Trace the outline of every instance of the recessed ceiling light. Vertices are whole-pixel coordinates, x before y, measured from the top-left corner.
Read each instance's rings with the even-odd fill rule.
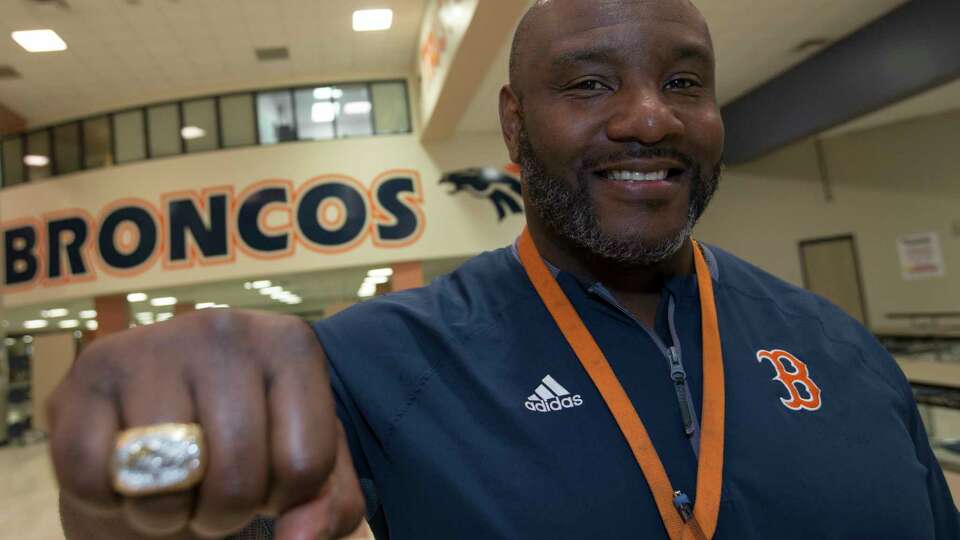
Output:
[[[23,157],[23,163],[30,167],[44,167],[48,165],[50,160],[47,156],[40,155],[36,155],[28,154]]]
[[[283,287],[279,286],[274,286],[270,287],[259,289],[260,294],[267,295],[271,295],[275,293],[283,291]]]
[[[212,302],[200,302],[195,305],[195,309],[200,310],[205,309],[212,308],[216,306],[216,303]]]
[[[388,277],[392,276],[394,272],[392,268],[386,267],[388,268],[382,268],[372,269],[368,271],[367,275],[373,277],[380,277],[378,276]]]
[[[67,49],[67,45],[59,35],[54,31],[50,29],[37,29],[39,30],[16,31],[11,34],[12,38],[28,52],[48,52],[61,51]]]
[[[79,326],[79,321],[75,319],[70,319],[68,320],[63,320],[58,322],[58,326],[61,328],[75,328]]]
[[[369,276],[365,278],[364,283],[371,283],[375,285],[384,284],[388,282],[389,278],[385,276]]]
[[[251,282],[251,287],[254,289],[261,289],[269,287],[272,285],[272,282],[268,280],[259,280]]]
[[[49,309],[40,311],[43,318],[55,318],[62,317],[66,316],[69,312],[66,308],[53,308]]]
[[[358,297],[364,298],[373,296],[376,292],[376,284],[364,282],[361,286],[357,293]]]
[[[316,100],[325,100],[338,99],[342,97],[343,93],[341,89],[330,87],[318,87],[313,90],[313,95]]]
[[[343,105],[343,109],[344,113],[349,115],[368,114],[372,108],[372,104],[368,101],[359,101],[355,102],[349,102]]]
[[[368,10],[360,10],[354,11],[352,19],[353,28],[356,32],[385,30],[391,28],[393,17],[393,11],[390,9],[370,9]]]
[[[49,322],[41,319],[42,320],[28,320],[23,322],[23,327],[27,329],[37,329],[46,328],[49,324]]]
[[[87,320],[85,323],[86,328],[89,330],[94,331],[98,329],[98,322],[95,320]]]
[[[81,319],[92,319],[97,317],[97,311],[95,310],[83,310],[78,313],[78,314]]]
[[[134,292],[136,293],[131,293],[127,295],[128,302],[141,302],[147,300],[148,296],[144,293],[140,292]]]
[[[207,134],[202,128],[195,126],[186,126],[181,129],[181,137],[185,140],[189,140],[198,139],[203,137]]]
[[[178,300],[174,297],[158,297],[150,300],[150,304],[157,307],[164,306],[171,306],[177,304]]]

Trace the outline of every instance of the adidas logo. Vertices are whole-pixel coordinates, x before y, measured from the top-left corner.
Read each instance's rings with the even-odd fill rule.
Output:
[[[573,395],[548,374],[542,379],[542,383],[535,389],[534,393],[528,397],[525,403],[525,407],[531,411],[542,412],[558,411],[579,406],[584,404],[580,395]]]

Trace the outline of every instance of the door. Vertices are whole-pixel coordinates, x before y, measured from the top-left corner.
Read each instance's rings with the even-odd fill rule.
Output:
[[[801,241],[799,245],[804,284],[805,288],[828,299],[863,324],[867,325],[866,309],[855,242],[853,235],[842,236]]]

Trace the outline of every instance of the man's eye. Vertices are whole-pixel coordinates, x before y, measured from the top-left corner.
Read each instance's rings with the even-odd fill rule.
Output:
[[[666,85],[666,89],[687,90],[702,86],[699,82],[693,79],[687,78],[677,78],[669,81]]]
[[[601,82],[597,80],[584,80],[570,87],[571,90],[584,90],[591,91],[602,90],[607,87]]]

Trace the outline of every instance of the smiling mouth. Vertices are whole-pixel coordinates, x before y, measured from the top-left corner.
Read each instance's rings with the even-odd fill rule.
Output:
[[[607,170],[599,172],[597,175],[606,180],[628,182],[646,182],[669,181],[678,179],[685,171],[679,168],[669,168],[646,172],[630,170]]]

